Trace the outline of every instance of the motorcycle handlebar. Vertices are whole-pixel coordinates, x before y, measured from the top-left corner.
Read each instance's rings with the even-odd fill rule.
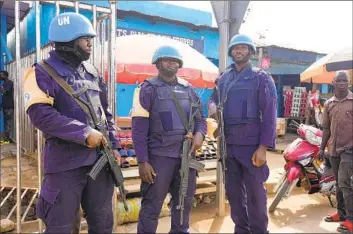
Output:
[[[296,127],[299,128],[300,124],[294,120],[293,119],[289,125],[292,127]]]

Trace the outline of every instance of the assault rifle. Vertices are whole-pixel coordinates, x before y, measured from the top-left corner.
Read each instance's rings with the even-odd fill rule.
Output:
[[[72,97],[75,101],[82,109],[98,131],[100,131],[107,140],[109,144],[101,146],[100,145],[99,152],[100,157],[91,170],[88,175],[94,180],[96,179],[100,171],[104,168],[107,163],[109,163],[110,170],[115,186],[119,188],[120,195],[124,204],[125,211],[128,211],[128,207],[126,201],[126,191],[123,184],[124,180],[122,172],[120,167],[116,161],[114,155],[106,128],[108,125],[105,118],[105,122],[101,122],[98,118],[93,106],[91,98],[87,93],[88,87],[84,86],[79,90],[76,93],[69,84],[53,69],[47,64],[43,60],[37,63],[42,66],[47,73],[51,76],[66,93]],[[80,96],[84,93],[87,101],[83,100]],[[101,109],[101,112],[104,113],[104,110]]]
[[[183,215],[184,209],[184,204],[185,198],[187,195],[189,176],[189,170],[190,168],[195,169],[199,171],[204,169],[205,165],[199,162],[194,159],[193,158],[192,152],[189,153],[192,143],[193,134],[192,132],[194,128],[195,123],[194,118],[198,115],[199,111],[198,109],[196,110],[194,114],[193,113],[193,107],[198,107],[198,105],[192,104],[191,107],[189,121],[189,125],[190,127],[188,132],[183,142],[182,152],[181,159],[180,180],[179,197],[179,204],[177,208],[180,209],[180,224],[183,225],[184,213]]]
[[[126,195],[127,191],[126,191],[123,183],[124,181],[122,171],[119,165],[116,161],[109,138],[109,136],[106,129],[107,125],[107,121],[103,122],[98,119],[96,112],[93,107],[92,101],[90,96],[87,92],[88,86],[84,86],[79,90],[72,96],[77,99],[87,107],[89,111],[91,119],[96,129],[103,134],[103,136],[107,139],[108,143],[107,145],[103,145],[99,147],[99,152],[100,156],[98,160],[94,165],[88,175],[94,180],[96,179],[98,175],[108,162],[109,163],[109,167],[115,186],[119,188],[119,192],[124,205],[125,210],[128,211],[128,207],[126,201]],[[87,100],[86,101],[79,97],[84,93]],[[102,113],[105,111],[101,109]]]
[[[220,157],[219,158],[219,162],[221,163],[223,176],[223,182],[225,185],[225,171],[227,170],[226,165],[227,149],[225,136],[224,129],[224,118],[223,114],[224,108],[224,101],[221,100],[221,98],[219,86],[219,81],[216,86],[218,99],[217,114],[218,121],[219,135],[218,139],[219,145],[218,145]]]

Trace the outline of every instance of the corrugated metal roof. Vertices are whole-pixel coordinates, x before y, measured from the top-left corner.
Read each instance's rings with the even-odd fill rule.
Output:
[[[160,17],[160,19],[168,19],[188,23],[196,25],[203,25],[212,26],[212,13],[204,11],[183,7],[156,1],[117,1],[117,9],[120,10],[130,12],[128,11],[137,12],[141,14],[152,17]],[[81,0],[80,2],[92,5],[92,4],[96,4],[98,6],[109,7],[109,2],[107,1]]]
[[[281,46],[270,44],[265,44],[261,42],[257,41],[254,41],[254,42],[257,46],[258,47],[267,47],[278,48],[287,49],[289,50],[301,52],[314,53],[318,55],[324,56],[328,54],[318,52],[316,51],[303,50],[296,48],[287,47]]]
[[[6,0],[8,1],[0,1],[0,8],[1,14],[6,16],[7,26],[7,30],[8,32],[14,27],[15,23],[15,1],[11,0]],[[31,3],[20,2],[19,6],[20,10],[20,20],[22,20],[29,11],[31,7]]]
[[[272,74],[282,75],[286,75],[295,74],[296,75],[301,73],[307,69],[308,65],[304,65],[291,63],[275,63],[271,62],[271,65],[269,71]]]
[[[198,25],[187,22],[183,22],[178,20],[175,20],[158,16],[155,16],[146,14],[136,11],[131,11],[119,10],[118,8],[118,12],[117,17],[119,18],[123,18],[123,17],[128,15],[131,16],[136,16],[143,17],[147,19],[159,20],[163,20],[163,21],[179,25],[190,27],[196,30],[201,29],[207,29],[213,31],[217,31],[218,33],[218,29],[217,27],[213,27],[206,25]]]

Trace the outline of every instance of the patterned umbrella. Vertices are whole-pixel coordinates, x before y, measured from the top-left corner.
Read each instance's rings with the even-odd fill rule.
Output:
[[[332,83],[333,78],[336,71],[341,70],[347,70],[351,71],[353,69],[352,52],[352,48],[347,48],[338,52],[327,55],[314,63],[302,73],[300,75],[301,82],[309,82],[321,84],[327,84]]]
[[[353,69],[352,50],[352,48],[347,48],[345,49],[340,51],[340,52],[332,54],[329,61],[327,62],[326,67],[327,71],[329,71],[348,70]]]
[[[158,73],[156,66],[151,64],[152,58],[155,51],[159,46],[166,45],[171,45],[178,49],[183,58],[183,68],[179,69],[177,76],[188,80],[195,88],[213,88],[215,79],[218,77],[218,68],[202,54],[197,51],[187,44],[172,39],[151,35],[129,35],[116,38],[116,47],[117,81],[118,83],[132,84],[141,83],[146,79],[157,75]]]

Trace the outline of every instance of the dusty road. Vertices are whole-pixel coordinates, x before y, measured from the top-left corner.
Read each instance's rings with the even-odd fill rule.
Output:
[[[329,204],[328,200],[318,195],[310,195],[297,193],[280,203],[274,214],[269,216],[270,220],[269,229],[271,233],[336,233],[337,224],[327,223],[323,222],[323,217],[328,213],[334,211]],[[233,223],[229,215],[229,208],[227,205],[227,216],[221,218],[215,216],[216,209],[214,204],[209,204],[207,205],[200,205],[192,211],[191,225],[190,232],[193,233],[233,233],[234,227]],[[158,233],[168,233],[170,226],[170,217],[169,217],[159,219]],[[136,229],[137,223],[120,226],[118,228],[118,233],[136,233]],[[272,197],[269,197],[268,202],[272,202]]]
[[[274,214],[270,215],[269,229],[271,233],[336,233],[337,224],[323,222],[323,217],[334,210],[330,205],[327,198],[324,198],[320,195],[308,195],[301,193],[301,190],[296,190],[288,199],[281,202]],[[216,205],[213,203],[200,205],[193,209],[192,212],[190,233],[233,233],[234,229],[234,225],[229,215],[229,208],[227,205],[227,215],[224,217],[215,217],[216,211]],[[23,186],[28,187],[37,187],[36,167],[33,158],[22,158],[22,178]],[[275,184],[283,171],[284,160],[280,154],[268,152],[268,163],[271,169],[271,176],[267,182],[270,184]],[[1,160],[2,167],[1,180],[2,186],[11,184],[15,185],[16,179],[15,158],[7,158]],[[170,226],[170,217],[159,219],[158,233],[168,233]],[[289,134],[284,137],[277,140],[277,148],[284,149],[288,143],[294,140],[297,136],[294,134]],[[117,231],[120,233],[136,233],[137,224],[133,223],[119,226]],[[28,229],[29,232],[37,230],[37,225]],[[268,200],[268,206],[273,198],[270,194]],[[88,233],[85,230],[81,233]],[[26,174],[31,175],[27,178]],[[28,174],[24,172],[28,170]]]

